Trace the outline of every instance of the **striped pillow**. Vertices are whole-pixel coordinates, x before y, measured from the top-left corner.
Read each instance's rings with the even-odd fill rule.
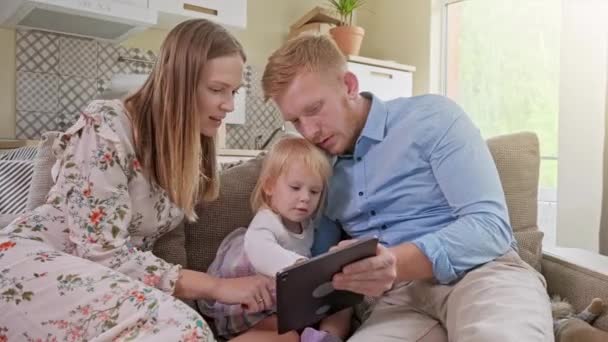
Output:
[[[18,148],[7,151],[0,154],[0,160],[31,160],[35,159],[37,153],[38,147],[36,146],[27,146]]]
[[[25,212],[29,188],[31,183],[34,167],[34,160],[0,160],[0,215],[5,214],[19,214]]]

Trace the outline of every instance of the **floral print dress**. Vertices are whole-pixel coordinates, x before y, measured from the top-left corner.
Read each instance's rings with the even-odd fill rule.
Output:
[[[164,190],[144,177],[134,151],[130,120],[121,101],[93,101],[81,115],[77,123],[60,136],[53,147],[57,160],[52,170],[54,185],[49,192],[45,204],[21,216],[0,231],[0,341],[88,341],[92,340],[201,341],[214,340],[207,323],[192,309],[172,296],[181,266],[169,264],[151,253],[152,246],[158,237],[175,227],[183,217],[182,211],[171,202]]]

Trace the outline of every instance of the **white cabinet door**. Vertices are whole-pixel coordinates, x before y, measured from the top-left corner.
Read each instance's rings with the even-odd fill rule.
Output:
[[[239,28],[246,28],[247,4],[247,0],[149,0],[149,7],[158,10],[161,18],[159,25],[161,27],[170,29],[177,24],[182,21],[194,18],[202,18],[212,20],[224,25]]]
[[[217,16],[223,24],[231,26],[245,28],[246,26],[247,2],[246,0],[183,0],[183,8],[194,17],[201,15],[208,15]]]
[[[144,8],[148,7],[148,1],[146,0],[110,0],[114,3],[116,3],[131,6],[139,8]]]
[[[408,97],[412,96],[412,73],[408,71],[396,70],[382,67],[363,64],[352,62],[348,62],[348,69],[356,75],[359,82],[359,90],[371,92],[383,100],[390,100],[399,97]]]

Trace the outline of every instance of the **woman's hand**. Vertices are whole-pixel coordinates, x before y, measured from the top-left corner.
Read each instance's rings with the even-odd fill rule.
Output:
[[[273,307],[274,303],[275,284],[274,279],[260,275],[235,278],[217,278],[217,284],[212,293],[212,297],[217,301],[227,304],[241,304],[247,313],[253,313],[267,310]]]

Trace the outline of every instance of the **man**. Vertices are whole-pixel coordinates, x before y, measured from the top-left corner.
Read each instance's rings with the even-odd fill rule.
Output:
[[[350,340],[359,341],[448,341],[509,341],[553,341],[550,306],[543,277],[519,258],[509,221],[504,195],[496,169],[486,144],[468,117],[456,104],[441,96],[431,95],[382,101],[370,93],[359,93],[357,77],[347,70],[345,58],[328,37],[305,35],[289,41],[270,56],[262,81],[265,96],[276,103],[286,121],[290,121],[303,136],[336,158],[325,211],[316,232],[314,252],[320,254],[339,242],[341,229],[354,238],[376,234],[380,241],[376,256],[347,266],[333,280],[334,287],[381,298],[369,317]]]

